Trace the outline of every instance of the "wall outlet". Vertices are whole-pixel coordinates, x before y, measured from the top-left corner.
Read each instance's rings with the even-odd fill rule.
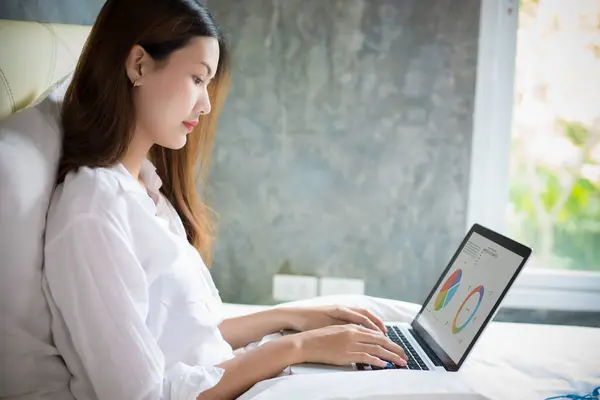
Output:
[[[358,279],[332,278],[334,277],[324,277],[320,279],[320,288],[319,293],[322,297],[324,295],[345,294],[364,294],[365,284],[364,280]]]
[[[278,274],[273,276],[273,299],[281,301],[290,301],[311,298],[317,296],[319,283],[318,278],[313,276],[291,275]]]

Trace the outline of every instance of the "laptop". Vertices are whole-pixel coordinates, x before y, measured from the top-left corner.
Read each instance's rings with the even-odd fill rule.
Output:
[[[474,224],[463,240],[447,266],[432,289],[419,312],[411,324],[386,322],[389,338],[404,349],[408,358],[408,365],[403,367],[395,366],[390,368],[429,371],[458,371],[498,309],[500,304],[530,256],[532,249],[478,224]],[[290,366],[292,374],[317,373],[383,369],[375,366],[360,364],[337,366],[318,364],[299,364]],[[292,332],[283,332],[284,335]]]

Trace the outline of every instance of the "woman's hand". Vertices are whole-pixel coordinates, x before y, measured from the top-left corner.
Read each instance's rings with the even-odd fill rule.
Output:
[[[343,306],[326,306],[322,307],[292,308],[281,308],[281,310],[286,310],[289,322],[291,328],[297,331],[308,331],[334,325],[356,324],[375,331],[386,332],[386,328],[381,319],[380,319],[368,310],[359,308],[351,308]]]
[[[355,325],[343,325],[341,326],[332,326],[288,336],[284,339],[294,340],[299,351],[300,362],[311,362],[336,365],[347,365],[353,363],[361,363],[374,365],[384,368],[391,362],[399,366],[405,366],[407,358],[404,349],[379,332]]]

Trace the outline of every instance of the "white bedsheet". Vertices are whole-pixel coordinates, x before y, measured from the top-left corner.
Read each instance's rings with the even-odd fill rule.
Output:
[[[459,373],[443,373],[397,370],[311,375],[295,375],[276,378],[258,383],[239,399],[246,400],[277,399],[309,399],[313,400],[348,399],[374,400],[409,399],[427,400],[432,399],[456,400],[461,399],[544,399],[549,396],[571,393],[587,394],[600,383],[600,329],[592,328],[504,323],[494,322],[488,327]],[[410,322],[421,306],[415,304],[363,296],[327,296],[284,305],[302,304],[307,305],[342,304],[367,308],[373,311],[385,320]],[[227,316],[242,315],[260,310],[266,307],[226,304],[225,311]]]

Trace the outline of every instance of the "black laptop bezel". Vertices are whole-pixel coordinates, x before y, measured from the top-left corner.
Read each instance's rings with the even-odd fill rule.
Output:
[[[454,372],[459,370],[463,363],[492,317],[494,316],[503,299],[531,255],[531,250],[530,248],[500,234],[478,224],[474,224],[464,238],[459,247],[424,302],[421,309],[412,322],[411,326],[417,336],[426,343],[443,364],[446,370]],[[473,233],[477,233],[523,258],[522,262],[517,269],[480,328],[457,364],[450,357],[425,330],[417,321],[425,309],[426,304],[428,304],[457,258],[470,238]]]

